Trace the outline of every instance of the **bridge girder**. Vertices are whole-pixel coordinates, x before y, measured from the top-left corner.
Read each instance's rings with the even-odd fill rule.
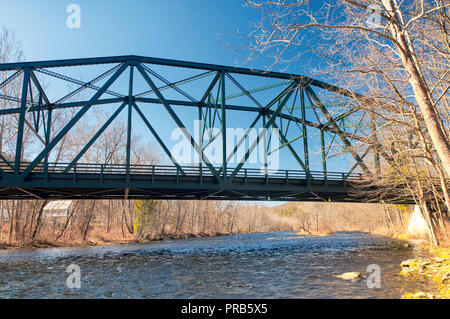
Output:
[[[213,189],[217,189],[232,199],[230,188],[245,166],[252,153],[260,144],[267,151],[271,142],[265,133],[260,133],[246,151],[243,160],[229,172],[230,159],[235,157],[240,146],[248,137],[248,131],[259,125],[265,129],[276,128],[280,133],[281,148],[287,148],[305,174],[305,183],[308,188],[315,182],[310,166],[311,143],[308,137],[308,128],[316,130],[321,138],[320,152],[323,171],[323,176],[327,176],[327,159],[335,155],[329,153],[335,140],[339,140],[345,147],[343,152],[351,155],[355,163],[350,171],[343,172],[343,183],[359,166],[366,175],[372,174],[364,159],[371,150],[368,146],[364,152],[353,146],[354,141],[361,143],[367,140],[367,134],[359,135],[342,127],[342,123],[361,109],[357,106],[334,117],[314,90],[318,89],[348,99],[361,99],[361,96],[333,85],[307,77],[293,74],[270,72],[208,64],[137,56],[113,57],[0,64],[0,70],[4,80],[0,85],[0,100],[5,101],[5,106],[0,109],[0,116],[13,116],[18,118],[15,151],[8,153],[0,150],[0,165],[1,173],[0,186],[3,190],[19,190],[20,194],[33,193],[30,189],[36,190],[36,170],[42,169],[42,188],[54,177],[53,167],[59,163],[50,163],[51,152],[92,108],[115,104],[120,105],[92,137],[84,145],[80,145],[76,154],[60,173],[76,175],[75,169],[88,151],[123,110],[127,109],[127,129],[125,165],[125,182],[132,181],[130,168],[133,164],[131,160],[133,113],[140,118],[181,176],[185,175],[182,165],[178,163],[157,129],[152,126],[150,117],[142,109],[140,104],[161,105],[190,143],[192,148],[213,179]],[[243,112],[257,115],[235,148],[228,150],[226,140],[227,121],[230,112]],[[282,90],[275,95],[266,94],[267,103],[261,102],[253,95],[265,89],[249,90],[236,76],[283,80],[284,85],[273,84],[266,87],[272,89],[278,85]],[[87,83],[54,70],[113,64]],[[197,141],[187,127],[175,107],[198,108],[198,119],[201,123],[201,142]],[[58,81],[78,86],[76,89],[55,98],[42,83],[41,74]],[[202,71],[202,73],[172,82],[152,67],[167,67]],[[25,161],[23,141],[28,130],[42,143],[42,148]],[[222,161],[219,167],[214,166],[205,153],[205,149],[217,139],[222,139]],[[57,133],[53,128],[52,113],[63,110],[76,110],[73,116]],[[213,77],[198,97],[184,90],[182,85]],[[233,104],[227,101],[243,95],[250,101],[250,105]],[[128,85],[121,85],[129,92],[119,93],[116,87],[122,77],[128,78]],[[145,90],[135,94],[137,76],[147,84]],[[20,87],[14,95],[4,94],[13,83]],[[220,132],[213,136],[207,136],[216,123],[220,124]],[[227,79],[239,92],[227,96],[228,89]],[[89,99],[75,99],[88,90],[94,93]],[[80,183],[66,181],[66,188],[79,189]],[[313,110],[317,120],[307,119],[306,108]],[[293,145],[296,140],[303,141],[302,153]],[[162,92],[176,93],[184,98],[170,98]],[[288,136],[297,126],[298,137]],[[298,116],[294,114],[298,102],[301,112]],[[130,190],[134,185],[128,184],[122,187]],[[325,134],[331,137],[327,146]],[[209,144],[204,146],[204,139],[209,138]],[[0,192],[0,199],[8,197]],[[208,198],[221,198],[217,195]],[[268,190],[260,191],[266,195]],[[322,181],[325,188],[326,178]],[[289,193],[296,192],[290,188]],[[261,198],[273,197],[265,195]],[[306,105],[307,98],[310,105]]]

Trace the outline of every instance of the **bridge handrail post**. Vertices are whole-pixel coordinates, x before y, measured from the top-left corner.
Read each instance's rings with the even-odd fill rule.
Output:
[[[308,167],[305,171],[306,176],[307,188],[310,188],[311,184],[311,174],[309,169]]]
[[[342,173],[343,186],[345,187],[346,185],[346,178],[345,173]]]
[[[289,186],[289,171],[287,170],[285,170],[286,180],[286,186]]]
[[[74,170],[73,181],[76,182],[77,168],[77,163],[75,163],[73,167]]]
[[[202,163],[200,163],[199,168],[199,174],[200,180],[200,184],[203,184],[203,167]]]
[[[244,182],[246,186],[248,182],[248,175],[247,168],[245,168],[244,171]]]
[[[176,184],[179,184],[179,169],[177,166],[176,171]]]
[[[49,179],[49,166],[48,168],[49,164],[47,158],[44,162],[44,171],[45,181],[48,181]]]
[[[156,183],[155,182],[155,165],[152,165],[152,184]]]
[[[324,171],[324,177],[325,187],[329,186],[328,185],[328,176],[327,171]]]
[[[104,180],[104,164],[101,164],[101,176],[100,174],[101,178],[101,181],[103,184]]]

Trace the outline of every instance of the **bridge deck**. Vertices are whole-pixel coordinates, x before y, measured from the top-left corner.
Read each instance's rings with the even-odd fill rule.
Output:
[[[227,178],[223,178],[223,173],[219,167],[215,169],[220,174],[218,179],[208,168],[198,166],[182,167],[155,165],[131,165],[93,164],[77,164],[73,168],[67,164],[49,164],[47,169],[42,165],[37,166],[25,179],[18,178],[19,174],[15,174],[13,168],[8,166],[0,166],[0,199],[119,199],[123,198],[136,199],[172,199],[259,200],[296,201],[357,201],[349,194],[357,181],[362,180],[363,175],[331,172],[311,172],[308,176],[304,171],[294,170],[277,170],[243,169],[232,178],[233,168],[227,168]],[[24,162],[21,166],[21,171],[29,164]]]

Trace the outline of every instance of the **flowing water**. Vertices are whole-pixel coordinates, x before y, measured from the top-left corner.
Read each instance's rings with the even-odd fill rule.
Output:
[[[289,232],[241,234],[230,236],[172,240],[135,245],[76,248],[65,248],[10,251],[0,251],[0,298],[400,298],[403,292],[430,291],[436,288],[428,282],[406,280],[399,274],[401,261],[415,257],[421,257],[424,253],[417,249],[404,247],[404,243],[385,237],[353,232],[341,232],[328,236],[302,236]],[[367,267],[373,264],[379,265],[381,273],[381,287],[376,289],[368,288],[366,279],[347,281],[333,277],[344,272],[357,271],[368,277]],[[71,264],[79,265],[81,289],[70,289],[65,283],[71,274],[66,271]]]

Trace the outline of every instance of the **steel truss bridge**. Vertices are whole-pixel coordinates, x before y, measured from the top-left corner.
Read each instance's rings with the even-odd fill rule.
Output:
[[[370,134],[370,125],[365,125],[368,116],[357,105],[361,97],[343,89],[305,76],[207,64],[137,56],[112,57],[0,64],[0,118],[10,134],[2,131],[0,151],[0,199],[194,199],[304,201],[364,201],[349,195],[359,181],[374,174],[370,167],[379,167],[379,150],[363,144]],[[92,151],[123,112],[125,131],[121,161],[99,156],[93,158]],[[158,165],[137,160],[133,144],[137,140],[132,131],[140,120],[139,134],[151,137],[161,153],[168,159],[169,165]],[[180,164],[170,149],[165,136],[170,125],[180,129],[200,161],[194,165]],[[92,132],[84,132],[90,137],[82,138],[70,154],[62,156],[69,134],[80,134],[80,130],[73,132],[80,123],[92,120],[94,114],[103,115],[102,123]],[[245,132],[233,147],[228,147],[226,129],[248,120]],[[258,128],[265,129],[276,128],[279,132],[279,147],[275,150],[270,148],[274,141],[265,133],[260,133],[254,141],[249,141],[250,130]],[[283,152],[282,159],[296,165],[291,169],[270,169],[267,158],[275,151]],[[201,123],[199,141],[187,124],[185,109],[191,111]],[[207,148],[217,140],[221,140],[221,162],[215,163],[208,158]],[[249,159],[262,143],[264,152],[263,169],[248,165]],[[328,170],[329,161],[340,157],[334,165],[343,168],[339,173]],[[232,158],[236,157],[244,146],[243,159],[234,164]],[[164,120],[155,115],[156,107],[168,117]],[[212,127],[219,125],[219,132],[213,133]],[[91,81],[79,80],[87,76],[92,77]],[[182,75],[182,79],[167,80]]]

